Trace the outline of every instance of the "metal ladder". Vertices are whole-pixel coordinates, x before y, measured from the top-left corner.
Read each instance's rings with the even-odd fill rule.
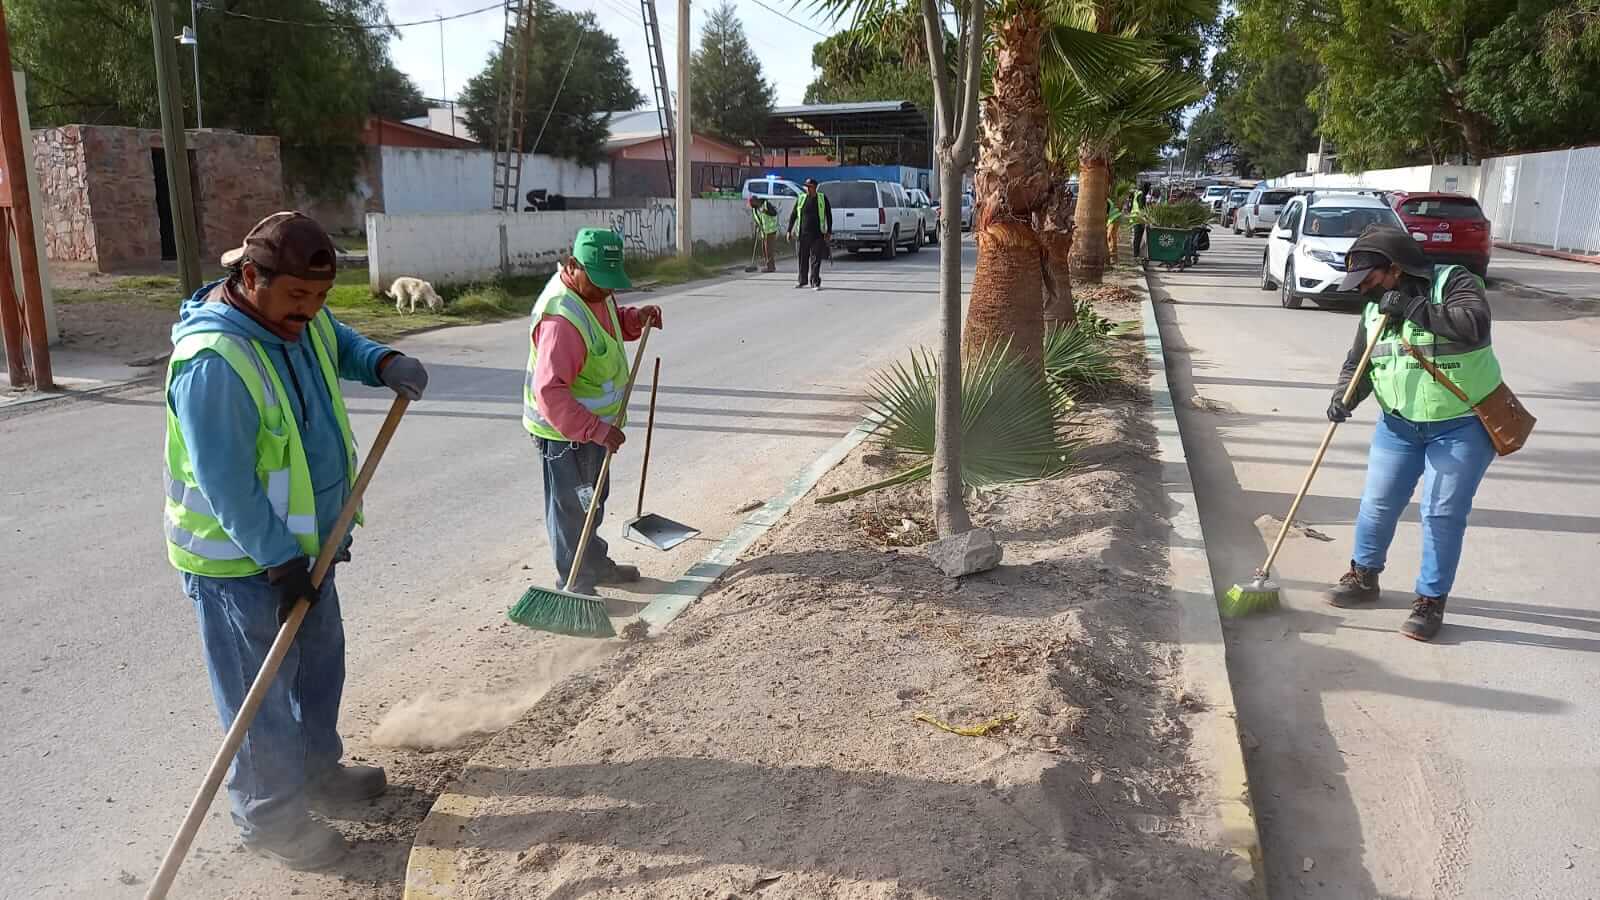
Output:
[[[534,9],[532,0],[508,0],[505,4],[505,29],[502,47],[500,94],[497,99],[492,207],[496,210],[517,211],[520,207],[520,180],[525,120],[525,104],[528,60],[532,39]]]
[[[670,196],[675,196],[675,150],[670,88],[665,69],[663,51],[655,0],[640,0],[647,46],[647,52],[658,115],[658,122],[664,143],[664,153]],[[680,23],[679,27],[685,27],[685,23]]]

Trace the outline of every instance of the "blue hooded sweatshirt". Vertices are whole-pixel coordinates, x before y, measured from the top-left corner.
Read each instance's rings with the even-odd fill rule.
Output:
[[[305,554],[283,521],[276,516],[256,472],[256,440],[260,414],[243,381],[220,355],[206,350],[190,360],[172,377],[167,399],[178,420],[199,487],[226,533],[259,565],[270,568]],[[204,300],[221,281],[205,285],[183,304],[171,335],[174,344],[191,333],[227,332],[260,342],[281,381],[301,433],[314,491],[319,537],[325,537],[332,529],[349,491],[345,446],[323,375],[309,336],[290,343],[269,332],[245,313],[221,301]],[[377,364],[393,350],[364,337],[335,319],[340,377],[378,387]]]

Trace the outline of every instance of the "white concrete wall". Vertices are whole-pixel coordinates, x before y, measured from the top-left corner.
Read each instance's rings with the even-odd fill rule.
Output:
[[[664,201],[646,208],[528,213],[434,213],[403,215],[373,213],[367,216],[369,286],[374,293],[382,293],[398,276],[420,277],[437,285],[471,283],[506,276],[550,272],[570,249],[575,232],[584,227],[607,227],[622,235],[629,257],[642,258],[674,252],[676,212],[673,202]],[[753,221],[741,199],[693,199],[693,224],[695,243],[718,246],[749,239]]]
[[[1418,166],[1353,173],[1289,175],[1269,180],[1269,186],[1276,187],[1316,188],[1369,188],[1387,190],[1421,192],[1445,192],[1473,195],[1477,188],[1480,168],[1476,166]]]
[[[492,209],[494,152],[487,150],[429,149],[386,146],[380,149],[385,212],[392,214],[487,211]],[[595,168],[583,167],[571,161],[542,155],[524,155],[521,173],[521,192],[542,188],[553,194],[580,197],[610,197],[610,169],[608,163]]]

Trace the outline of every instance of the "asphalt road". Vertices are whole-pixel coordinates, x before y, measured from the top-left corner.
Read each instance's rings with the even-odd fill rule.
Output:
[[[1491,288],[1495,345],[1508,381],[1540,420],[1529,447],[1494,464],[1476,498],[1460,573],[1443,632],[1431,646],[1405,640],[1394,632],[1407,613],[1420,550],[1416,506],[1407,511],[1391,553],[1380,609],[1348,611],[1325,606],[1317,594],[1347,566],[1376,406],[1369,400],[1339,432],[1298,518],[1328,539],[1291,537],[1275,569],[1284,590],[1284,610],[1228,624],[1228,650],[1273,898],[1466,897],[1571,898],[1600,897],[1600,719],[1595,702],[1600,669],[1600,359],[1600,303],[1536,299]],[[1180,416],[1218,590],[1250,576],[1272,539],[1253,523],[1264,514],[1283,516],[1327,424],[1323,412],[1358,320],[1348,312],[1281,309],[1276,294],[1257,290],[1263,241],[1217,233],[1197,268],[1151,276],[1160,314],[1175,394],[1226,404],[1219,412],[1184,404]]]
[[[0,741],[0,897],[134,897],[145,888],[118,882],[124,871],[147,883],[221,736],[202,665],[192,610],[166,560],[160,535],[161,390],[148,387],[89,399],[24,407],[0,421],[0,714],[4,736]],[[369,526],[358,533],[353,562],[340,568],[350,667],[344,718],[349,754],[371,756],[365,734],[384,709],[419,692],[507,690],[536,668],[531,633],[504,624],[503,613],[528,581],[553,582],[544,533],[539,467],[519,419],[528,325],[518,322],[426,333],[399,345],[428,364],[433,378],[427,398],[412,407],[366,498]],[[936,341],[936,250],[892,261],[841,259],[826,269],[824,293],[794,290],[792,269],[626,298],[663,305],[667,328],[651,337],[644,369],[659,354],[663,367],[646,508],[701,528],[703,536],[666,555],[616,539],[635,499],[647,391],[635,392],[630,440],[617,462],[607,534],[619,559],[639,564],[647,577],[642,594],[682,573],[743,517],[736,510],[768,497],[860,420],[864,376],[914,345]],[[217,880],[197,885],[187,868],[177,896],[288,896],[290,888],[265,864],[234,866],[236,842],[220,799],[196,846]],[[348,391],[358,437],[371,436],[389,405],[384,393],[356,387]]]

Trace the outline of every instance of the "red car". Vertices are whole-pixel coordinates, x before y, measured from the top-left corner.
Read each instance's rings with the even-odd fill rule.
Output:
[[[1492,246],[1489,221],[1476,200],[1470,196],[1446,193],[1397,192],[1389,196],[1389,202],[1428,257],[1437,264],[1462,264],[1481,277],[1486,277]]]

